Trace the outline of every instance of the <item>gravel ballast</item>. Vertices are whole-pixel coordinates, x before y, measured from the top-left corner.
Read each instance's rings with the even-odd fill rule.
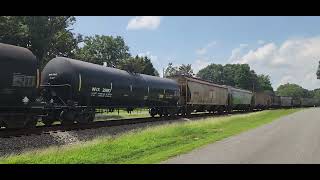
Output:
[[[182,118],[176,120],[162,121],[144,123],[127,125],[97,128],[95,129],[75,130],[69,131],[58,131],[45,133],[38,135],[33,135],[17,137],[4,138],[0,138],[0,156],[6,156],[12,154],[18,154],[27,151],[36,149],[45,148],[52,146],[56,146],[69,145],[86,141],[91,140],[97,137],[104,136],[116,136],[122,133],[128,132],[129,131],[142,129],[147,127],[173,123],[176,122],[183,122],[190,121],[190,119]],[[191,120],[202,119],[200,118],[195,118]]]

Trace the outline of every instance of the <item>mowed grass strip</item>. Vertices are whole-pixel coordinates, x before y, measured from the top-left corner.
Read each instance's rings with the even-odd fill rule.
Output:
[[[10,156],[0,159],[0,163],[4,164],[9,163],[45,164],[50,163],[69,163],[73,164],[80,163],[115,163],[120,164],[143,163],[158,163],[180,154],[185,153],[203,145],[217,141],[270,122],[280,117],[299,111],[301,109],[288,109],[284,110],[269,110],[247,114],[237,115],[226,117],[204,118],[206,119],[195,121],[190,121],[183,123],[177,123],[153,127],[138,131],[133,131],[114,138],[108,137],[101,137],[94,140],[79,144],[60,147],[53,147],[41,150],[36,150],[18,155]]]

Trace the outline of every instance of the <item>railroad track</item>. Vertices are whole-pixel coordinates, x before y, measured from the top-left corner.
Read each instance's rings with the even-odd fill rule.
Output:
[[[81,130],[98,128],[105,127],[117,126],[144,123],[150,122],[167,121],[177,120],[183,118],[195,119],[196,118],[211,117],[209,116],[216,117],[239,114],[247,113],[249,112],[239,111],[237,112],[221,114],[219,115],[210,113],[192,114],[188,117],[179,116],[171,117],[157,117],[151,118],[153,117],[137,118],[129,119],[113,120],[101,121],[97,121],[87,124],[77,124],[67,125],[63,126],[59,124],[50,126],[39,126],[34,128],[28,129],[4,129],[0,130],[0,138],[7,138],[25,136],[34,135],[38,135],[52,132],[61,131]]]

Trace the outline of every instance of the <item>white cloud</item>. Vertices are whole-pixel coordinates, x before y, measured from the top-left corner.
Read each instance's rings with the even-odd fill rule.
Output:
[[[289,39],[278,45],[274,43],[268,43],[262,45],[256,49],[249,50],[246,54],[242,55],[238,58],[232,60],[232,63],[245,63],[250,64],[251,68],[255,70],[258,74],[262,73],[265,74],[270,75],[273,86],[276,89],[280,85],[286,83],[295,83],[300,85],[305,88],[310,89],[320,88],[320,80],[316,80],[316,72],[318,67],[318,63],[320,55],[320,36],[313,36],[315,37],[303,38]],[[233,51],[231,56],[232,58]]]
[[[213,42],[208,43],[205,47],[197,49],[196,52],[198,55],[202,55],[206,54],[208,49],[213,46],[217,44],[217,42],[215,41],[211,41]]]
[[[248,46],[248,44],[240,44],[240,48],[244,48]]]
[[[258,40],[257,44],[258,43],[260,45],[265,43],[265,41],[263,40]]]
[[[286,75],[282,77],[279,82],[278,82],[276,87],[280,87],[279,86],[284,84],[289,83],[294,80],[294,77],[290,75]]]
[[[233,49],[231,53],[231,55],[228,60],[228,62],[231,62],[236,61],[240,59],[242,54],[243,54],[243,52],[248,46],[248,44],[240,44],[239,47]]]
[[[135,17],[131,19],[128,23],[127,28],[127,30],[137,30],[144,29],[153,30],[158,28],[160,24],[161,20],[161,17],[157,16],[141,16],[139,17]]]
[[[211,64],[208,60],[207,58],[200,58],[202,59],[198,59],[191,65],[192,67],[194,75],[195,73],[196,75],[199,71],[200,70],[204,68],[210,64]]]

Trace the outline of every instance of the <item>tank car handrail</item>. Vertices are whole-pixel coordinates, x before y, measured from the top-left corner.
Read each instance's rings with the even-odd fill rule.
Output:
[[[49,84],[50,85],[40,85],[40,87],[60,87],[67,86],[71,87],[71,85],[69,84],[53,85]]]

